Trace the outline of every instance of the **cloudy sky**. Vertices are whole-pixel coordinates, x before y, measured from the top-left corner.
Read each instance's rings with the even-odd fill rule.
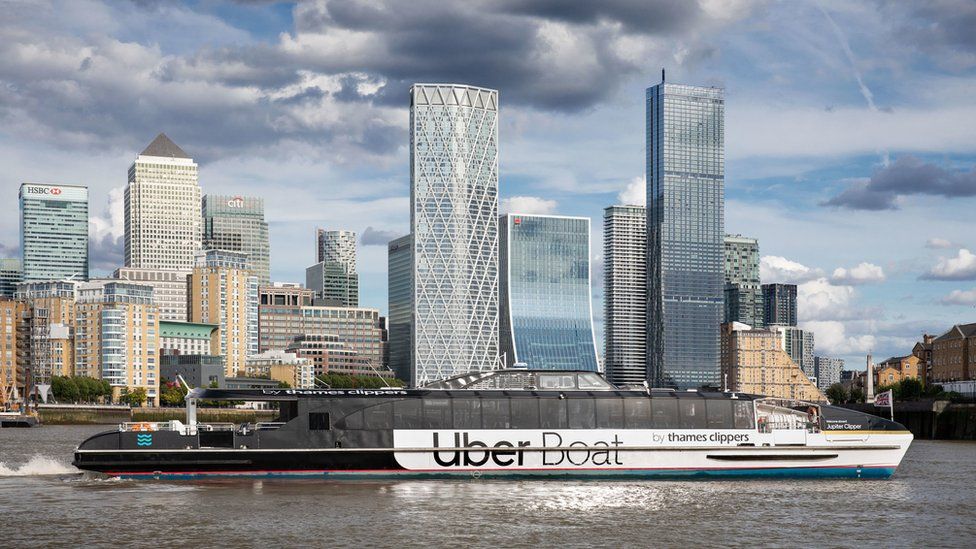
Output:
[[[18,254],[17,188],[22,181],[83,184],[91,187],[93,269],[106,273],[121,263],[121,193],[129,164],[158,132],[164,131],[198,161],[203,192],[264,196],[271,226],[273,278],[286,281],[303,280],[304,267],[312,263],[314,227],[354,229],[359,235],[363,304],[386,310],[386,240],[408,232],[407,89],[415,81],[461,82],[500,89],[500,188],[503,209],[591,216],[594,220],[595,314],[601,327],[601,209],[610,204],[643,200],[644,92],[666,66],[670,81],[726,88],[726,231],[760,238],[764,282],[800,283],[800,323],[816,332],[817,354],[842,356],[860,366],[869,349],[877,355],[905,354],[922,332],[941,332],[953,323],[976,321],[976,236],[973,231],[976,184],[976,4],[964,0],[817,2],[607,0],[569,3],[552,0],[217,2],[0,0],[0,255]]]

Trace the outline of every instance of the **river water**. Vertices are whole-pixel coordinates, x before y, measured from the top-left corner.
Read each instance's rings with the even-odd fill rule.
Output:
[[[976,547],[976,442],[916,441],[893,479],[887,481],[845,480],[600,481],[422,481],[230,480],[179,482],[102,480],[80,473],[70,465],[72,449],[86,436],[107,429],[103,426],[46,426],[30,429],[0,429],[0,547],[112,547],[121,545],[274,547],[471,546],[654,547],[667,546],[865,546]]]

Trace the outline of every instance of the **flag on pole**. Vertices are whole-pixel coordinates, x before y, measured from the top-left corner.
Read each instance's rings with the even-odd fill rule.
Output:
[[[876,395],[874,403],[875,407],[888,407],[890,411],[890,416],[893,422],[894,421],[893,408],[893,401],[892,390],[887,391]]]

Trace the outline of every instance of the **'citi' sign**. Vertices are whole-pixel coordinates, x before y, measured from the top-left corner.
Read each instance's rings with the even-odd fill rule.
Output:
[[[245,203],[243,197],[237,196],[227,201],[227,206],[231,208],[244,208]]]

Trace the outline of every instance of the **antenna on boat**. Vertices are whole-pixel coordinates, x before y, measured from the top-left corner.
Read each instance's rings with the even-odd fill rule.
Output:
[[[379,372],[372,364],[372,361],[368,358],[366,358],[366,364],[383,382],[387,388],[392,388],[392,387],[385,378]]]

